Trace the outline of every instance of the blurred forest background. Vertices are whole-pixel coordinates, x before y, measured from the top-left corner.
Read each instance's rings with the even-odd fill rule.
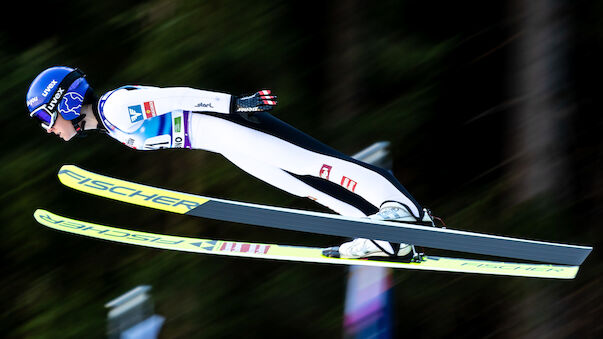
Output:
[[[445,219],[449,227],[496,234],[596,246],[574,281],[560,281],[408,271],[394,271],[394,330],[397,337],[603,337],[603,283],[601,279],[602,134],[600,74],[603,57],[603,1],[333,1],[198,1],[176,0],[132,1],[79,1],[17,2],[2,13],[0,40],[0,122],[5,147],[1,154],[2,277],[0,326],[3,337],[76,338],[105,337],[106,302],[139,284],[152,284],[157,313],[166,317],[163,338],[270,337],[341,338],[346,267],[204,256],[109,243],[56,232],[38,225],[31,216],[36,207],[97,223],[186,236],[328,247],[346,239],[188,218],[93,197],[62,187],[55,176],[61,164],[75,164],[90,170],[156,186],[229,199],[323,211],[320,206],[290,196],[247,175],[216,154],[184,150],[135,152],[107,137],[95,135],[68,143],[44,132],[26,113],[25,96],[29,84],[42,69],[59,64],[81,67],[99,94],[126,84],[184,86],[242,94],[269,87],[280,96],[274,115],[349,155],[376,141],[391,141],[395,174],[420,202]]]

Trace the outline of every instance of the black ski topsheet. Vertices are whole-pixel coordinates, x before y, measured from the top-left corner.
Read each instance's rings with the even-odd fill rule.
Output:
[[[403,242],[425,247],[540,262],[568,265],[580,265],[591,252],[592,247],[571,245],[506,237],[471,232],[394,222],[380,221],[315,212],[246,203],[213,198],[190,194],[148,186],[97,174],[72,165],[65,165],[60,170],[58,175],[62,183],[74,189],[116,200],[157,209],[200,217],[267,227],[353,238],[365,238],[395,242]]]

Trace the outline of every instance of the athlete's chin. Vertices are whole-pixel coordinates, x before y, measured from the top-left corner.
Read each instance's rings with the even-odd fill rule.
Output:
[[[71,140],[75,135],[76,134],[71,134],[69,135],[61,135],[61,137],[65,142],[66,140],[66,142]]]

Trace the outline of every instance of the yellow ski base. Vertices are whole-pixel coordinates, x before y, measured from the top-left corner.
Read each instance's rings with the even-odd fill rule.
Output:
[[[573,279],[577,273],[579,266],[571,266],[540,264],[510,263],[492,261],[426,256],[422,257],[422,261],[409,263],[355,259],[346,259],[323,257],[321,248],[316,248],[296,246],[202,239],[158,234],[110,227],[63,217],[44,210],[39,209],[34,212],[35,219],[42,225],[62,231],[105,240],[135,245],[171,250],[209,254],[292,261],[352,265],[376,266],[392,268],[484,274],[510,276],[564,279]]]

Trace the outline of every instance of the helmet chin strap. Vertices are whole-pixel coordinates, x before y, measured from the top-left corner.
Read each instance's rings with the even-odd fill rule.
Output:
[[[87,114],[81,114],[81,115],[71,121],[73,125],[76,132],[76,137],[85,137],[87,136],[87,132],[85,132],[85,126],[86,122],[84,119],[86,115]]]
[[[88,132],[91,131],[85,129],[86,122],[85,118],[87,113],[81,113],[78,117],[72,120],[71,121],[73,125],[76,132],[76,137],[84,137],[88,136]],[[100,124],[100,117],[98,113],[97,107],[96,103],[91,105],[92,116],[96,119],[97,123],[97,127],[95,130],[100,133],[107,133],[105,129]]]

